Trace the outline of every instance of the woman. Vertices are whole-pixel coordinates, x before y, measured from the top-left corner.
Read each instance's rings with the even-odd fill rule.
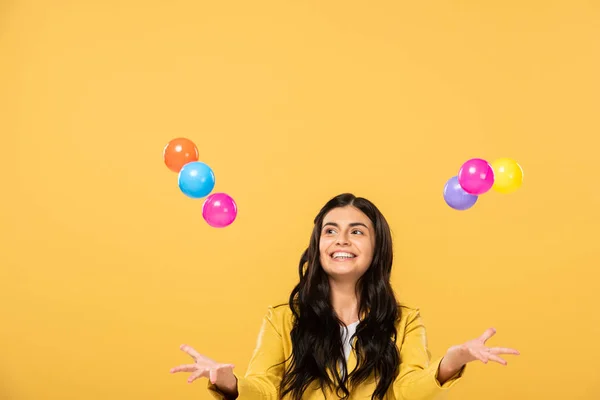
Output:
[[[185,344],[180,347],[194,359],[194,363],[173,368],[170,372],[191,372],[188,383],[202,377],[209,378],[208,390],[218,399],[328,399],[332,398],[430,400],[438,399],[460,379],[467,363],[474,361],[506,363],[501,354],[520,354],[512,348],[486,347],[486,341],[496,332],[489,328],[481,337],[450,348],[444,356],[432,362],[427,345],[426,333],[418,310],[398,304],[390,283],[393,254],[390,229],[383,215],[370,201],[350,194],[342,194],[330,200],[317,215],[308,249],[302,255],[299,266],[300,280],[291,293],[288,304],[270,307],[263,321],[256,347],[244,377],[236,375],[231,364],[222,364],[208,358]]]

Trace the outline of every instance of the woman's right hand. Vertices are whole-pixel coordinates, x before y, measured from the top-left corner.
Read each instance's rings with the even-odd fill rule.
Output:
[[[192,357],[195,363],[191,364],[185,364],[175,367],[170,370],[171,373],[184,372],[192,372],[187,381],[190,384],[197,379],[202,377],[206,378],[228,397],[237,398],[237,379],[233,373],[234,364],[222,364],[202,355],[190,346],[184,344],[180,346],[180,349]]]

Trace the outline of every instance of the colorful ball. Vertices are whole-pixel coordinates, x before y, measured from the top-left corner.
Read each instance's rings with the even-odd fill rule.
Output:
[[[506,194],[511,193],[519,189],[523,181],[523,171],[520,165],[515,160],[508,158],[501,158],[494,161],[491,165],[494,172],[495,181],[494,182],[493,189],[498,192]]]
[[[461,167],[457,177],[461,187],[469,194],[480,195],[485,193],[490,190],[494,183],[494,171],[488,162],[482,159],[476,158],[466,161]]]
[[[202,215],[206,222],[211,226],[217,228],[222,228],[228,226],[234,222],[237,216],[237,206],[232,197],[224,193],[214,193],[208,197],[203,204]]]
[[[443,194],[444,199],[449,206],[454,209],[459,211],[466,210],[472,207],[476,203],[478,199],[477,195],[470,194],[465,191],[461,186],[456,175],[448,180],[444,187]]]
[[[185,164],[179,172],[178,183],[180,190],[186,195],[191,198],[201,198],[207,196],[213,189],[215,185],[215,176],[211,168],[203,162],[196,161]]]
[[[184,138],[177,138],[170,141],[163,149],[163,159],[167,167],[174,172],[180,172],[181,168],[187,163],[197,161],[199,157],[198,150],[195,144],[191,140]]]

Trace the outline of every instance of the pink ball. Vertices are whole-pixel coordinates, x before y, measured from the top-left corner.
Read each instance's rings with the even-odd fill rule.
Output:
[[[237,216],[237,206],[234,200],[228,195],[224,193],[215,193],[208,196],[203,204],[202,215],[206,222],[212,227],[219,228],[225,227],[233,223]]]
[[[466,161],[460,168],[458,175],[458,181],[463,190],[469,194],[480,195],[491,189],[494,183],[494,173],[492,167],[487,161],[477,158]]]

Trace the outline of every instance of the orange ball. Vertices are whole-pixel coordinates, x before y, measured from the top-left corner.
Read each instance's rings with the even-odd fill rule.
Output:
[[[190,162],[198,161],[199,155],[197,147],[191,140],[184,138],[177,138],[170,141],[165,147],[163,151],[163,158],[167,167],[174,172],[179,172],[184,165]]]

